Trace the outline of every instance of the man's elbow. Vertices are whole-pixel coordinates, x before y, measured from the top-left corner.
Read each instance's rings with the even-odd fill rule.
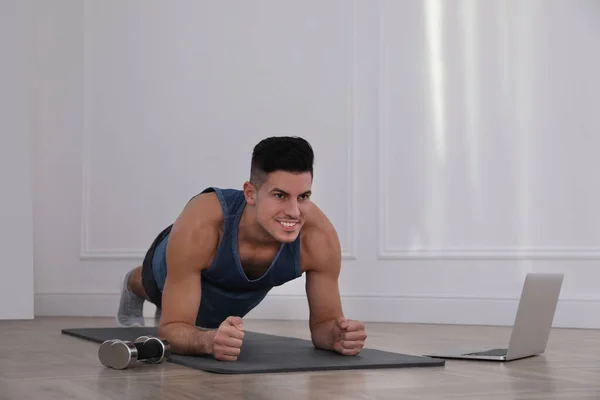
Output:
[[[324,349],[332,349],[333,333],[333,326],[334,320],[325,320],[318,323],[310,324],[311,338],[311,342],[315,348]]]
[[[176,324],[172,322],[160,321],[159,325],[158,326],[158,336],[162,338],[167,340],[171,340],[172,333],[173,331],[173,326]]]

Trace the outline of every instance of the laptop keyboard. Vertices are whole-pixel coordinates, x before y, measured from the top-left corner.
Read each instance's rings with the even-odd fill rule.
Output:
[[[505,356],[507,353],[507,349],[502,349],[498,348],[500,349],[493,349],[479,352],[465,353],[464,355],[488,356]]]

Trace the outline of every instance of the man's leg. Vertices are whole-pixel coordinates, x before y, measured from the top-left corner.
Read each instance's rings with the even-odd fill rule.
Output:
[[[154,276],[153,266],[155,253],[156,249],[170,232],[172,225],[170,225],[157,235],[147,252],[141,265],[128,272],[123,280],[120,304],[117,316],[117,323],[122,326],[144,326],[143,309],[144,301],[148,301],[157,307],[155,318],[156,323],[160,320],[161,312],[161,300],[162,294]]]
[[[157,307],[155,311],[154,320],[155,326],[159,326],[161,317],[162,315],[162,309],[159,307]]]
[[[128,327],[133,326],[144,326],[143,307],[144,301],[148,299],[142,284],[142,267],[140,266],[128,272],[123,280],[120,302],[117,317],[117,322],[120,326],[124,326]]]
[[[128,280],[128,286],[133,293],[139,297],[144,299],[150,301],[150,300],[146,293],[142,283],[142,266],[138,266],[130,272]]]

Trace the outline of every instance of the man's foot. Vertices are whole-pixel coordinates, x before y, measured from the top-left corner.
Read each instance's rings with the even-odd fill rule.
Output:
[[[129,289],[128,284],[129,277],[132,271],[130,271],[125,276],[123,282],[119,307],[116,319],[117,324],[122,327],[126,327],[145,326],[143,314],[143,306],[145,299],[138,296],[132,291]]]

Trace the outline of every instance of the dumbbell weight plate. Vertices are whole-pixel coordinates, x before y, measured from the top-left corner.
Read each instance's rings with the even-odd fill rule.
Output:
[[[141,336],[137,338],[134,342],[135,343],[143,343],[151,337],[148,336]]]
[[[98,350],[98,357],[103,366],[110,368],[111,368],[110,360],[111,360],[110,350],[110,346],[114,343],[116,342],[120,342],[119,338],[112,340],[107,340],[103,342],[100,346]]]
[[[148,353],[155,354],[159,355],[151,358],[147,358],[140,360],[146,363],[151,364],[158,364],[162,362],[170,356],[170,346],[168,341],[159,339],[159,338],[152,336],[140,336],[133,342],[142,346],[136,346],[138,349],[138,358],[142,358],[147,357]]]
[[[155,354],[159,354],[159,356],[151,358],[144,359],[143,361],[150,364],[158,364],[162,362],[169,357],[170,353],[170,346],[168,341],[160,339],[156,337],[151,337],[143,342],[144,347],[148,346],[149,350],[148,351]]]
[[[138,358],[138,351],[134,343],[120,341],[112,343],[107,351],[110,366],[115,369],[125,369],[132,365],[136,363]]]
[[[139,336],[134,342],[134,343],[143,345],[141,347],[152,337],[149,336]],[[141,360],[147,363],[156,363],[160,362],[160,360],[156,358],[149,358],[151,359]],[[155,344],[151,342],[150,343],[152,343],[149,345],[153,346]],[[139,348],[140,348],[140,346],[136,346]],[[156,360],[156,362],[153,361]]]

